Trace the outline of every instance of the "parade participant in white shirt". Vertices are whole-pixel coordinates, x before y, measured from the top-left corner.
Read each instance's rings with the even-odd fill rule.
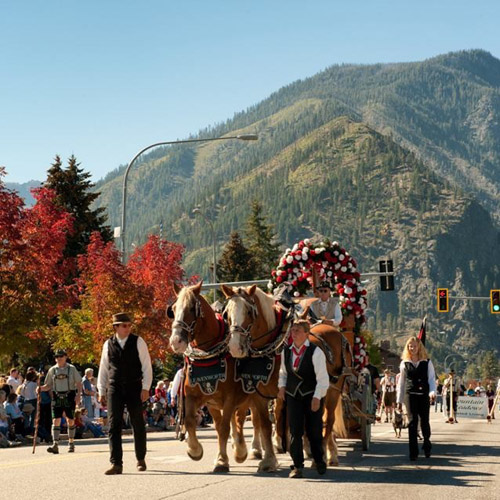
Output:
[[[150,356],[145,341],[140,337],[131,333],[132,321],[129,315],[125,313],[113,314],[113,327],[116,333],[104,343],[101,358],[98,379],[99,400],[105,406],[107,402],[109,426],[110,460],[112,467],[105,472],[106,475],[122,474],[123,468],[122,431],[124,408],[126,404],[133,430],[135,453],[137,460],[137,469],[144,472],[147,468],[145,460],[146,450],[146,434],[142,403],[148,400],[152,379],[152,368]]]
[[[310,326],[306,320],[298,320],[291,326],[291,335],[294,343],[282,353],[279,377],[279,388],[278,397],[285,400],[287,405],[287,412],[291,435],[290,452],[294,465],[289,477],[298,478],[302,477],[302,470],[304,466],[303,441],[304,427],[310,443],[311,451],[316,464],[318,474],[323,475],[326,471],[322,442],[322,421],[324,400],[329,384],[325,355],[320,348],[309,342],[308,338]]]
[[[339,326],[343,318],[339,303],[337,298],[331,296],[331,286],[329,282],[323,281],[316,289],[319,295],[319,298],[311,304],[309,314],[313,322],[319,322],[333,326]]]

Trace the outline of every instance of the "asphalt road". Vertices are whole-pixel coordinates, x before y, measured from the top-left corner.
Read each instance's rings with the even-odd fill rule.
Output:
[[[279,455],[280,467],[277,473],[257,473],[257,463],[254,459],[238,465],[231,459],[231,471],[227,474],[215,474],[211,472],[216,453],[216,438],[213,428],[200,429],[199,434],[206,453],[201,461],[195,463],[186,454],[186,444],[175,440],[172,432],[148,433],[148,471],[140,473],[136,471],[131,435],[125,437],[124,474],[120,476],[106,476],[102,473],[108,468],[109,455],[107,441],[103,439],[77,441],[76,453],[68,455],[66,446],[62,445],[60,454],[56,456],[48,454],[45,446],[40,446],[33,456],[30,447],[0,449],[1,498],[10,500],[48,498],[96,499],[161,499],[172,498],[205,500],[212,499],[303,499],[344,498],[377,500],[390,498],[466,500],[474,499],[489,500],[500,500],[500,419],[489,424],[484,420],[461,420],[459,424],[452,425],[444,423],[443,413],[431,413],[433,456],[429,459],[421,458],[416,462],[408,462],[407,432],[399,439],[395,437],[391,424],[376,424],[372,430],[372,444],[369,451],[363,453],[359,441],[339,441],[340,466],[328,469],[326,476],[319,477],[315,471],[306,467],[304,479],[288,479],[290,460],[287,455]]]

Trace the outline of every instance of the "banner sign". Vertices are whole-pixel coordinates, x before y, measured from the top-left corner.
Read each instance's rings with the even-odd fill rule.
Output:
[[[477,397],[459,396],[457,404],[457,416],[463,418],[486,418],[488,414],[488,403],[486,397]]]

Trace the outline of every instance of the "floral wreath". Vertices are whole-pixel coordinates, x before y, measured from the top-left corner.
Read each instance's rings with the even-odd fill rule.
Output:
[[[355,339],[353,348],[354,362],[356,368],[362,368],[366,363],[367,346],[363,337],[359,332],[361,324],[365,321],[364,311],[367,307],[366,297],[367,292],[361,284],[356,262],[348,252],[335,241],[325,240],[319,244],[313,244],[308,238],[287,249],[280,259],[277,268],[272,270],[268,288],[275,293],[278,289],[285,285],[288,292],[295,297],[300,297],[313,287],[313,275],[315,271],[320,282],[327,282],[335,289],[339,296],[339,303],[344,316],[355,315]]]

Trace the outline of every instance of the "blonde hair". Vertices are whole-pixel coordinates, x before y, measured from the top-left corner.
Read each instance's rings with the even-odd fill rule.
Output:
[[[415,342],[417,345],[417,351],[418,361],[424,360],[428,359],[428,355],[424,345],[421,340],[414,336],[410,336],[406,342],[402,355],[402,361],[411,361],[411,354],[409,351],[408,347],[411,342]]]

